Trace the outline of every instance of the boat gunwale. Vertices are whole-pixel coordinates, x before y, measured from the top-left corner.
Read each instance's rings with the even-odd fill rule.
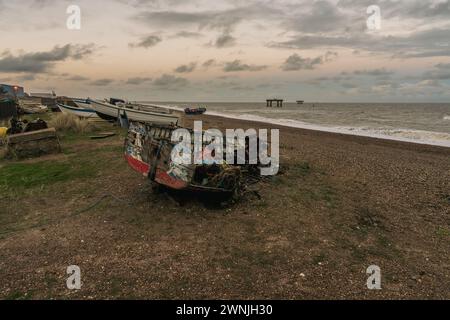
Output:
[[[60,103],[56,103],[59,108],[61,106],[63,108],[75,111],[84,112],[92,113],[96,113],[96,111],[92,109],[85,109],[78,106],[76,107],[70,106]]]
[[[107,103],[102,102],[94,100],[87,100],[93,103],[90,104],[98,104],[105,107],[121,111],[127,111],[136,113],[144,115],[150,115],[171,119],[175,119],[179,120],[179,116],[177,116],[173,114],[167,114],[155,112],[150,112],[137,110],[129,108],[121,107]]]

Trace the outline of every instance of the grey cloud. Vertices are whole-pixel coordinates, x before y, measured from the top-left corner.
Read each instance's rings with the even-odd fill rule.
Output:
[[[332,60],[338,54],[334,52],[327,52],[325,55],[314,58],[304,58],[298,55],[299,54],[294,54],[288,57],[281,67],[281,68],[284,71],[312,70],[317,66],[322,65],[327,62]]]
[[[232,36],[229,34],[224,34],[220,36],[216,39],[215,46],[218,48],[228,47],[232,46],[236,43],[236,39]]]
[[[36,75],[34,74],[24,74],[17,77],[17,80],[22,81],[32,81],[36,79]]]
[[[72,81],[86,81],[90,79],[88,78],[83,76],[73,75],[75,76],[70,76],[66,78],[67,80]]]
[[[254,72],[258,71],[261,71],[268,68],[267,67],[266,65],[250,65],[242,63],[240,60],[235,60],[230,62],[226,62],[224,67],[223,70],[225,72],[231,72],[250,71]]]
[[[80,60],[92,54],[96,50],[96,46],[92,44],[86,45],[76,45],[68,44],[62,47],[56,46],[50,51],[27,53],[21,54],[14,56],[11,52],[5,51],[0,57],[0,71],[9,73],[33,72],[38,73],[45,72],[54,67],[56,63],[71,59],[74,60]]]
[[[90,84],[94,86],[106,86],[111,84],[115,81],[113,79],[103,78],[105,79],[100,79],[92,81]]]
[[[201,65],[205,68],[208,68],[215,65],[216,64],[216,60],[214,59],[210,59],[206,61]]]
[[[163,75],[156,79],[153,83],[153,84],[161,89],[170,90],[174,90],[185,87],[190,83],[187,79],[180,77],[172,76],[174,75],[163,74]]]
[[[350,17],[342,12],[339,7],[327,1],[315,1],[310,4],[303,4],[298,6],[302,10],[294,9],[291,15],[287,15],[288,19],[282,24],[289,30],[294,30],[308,33],[310,32],[314,33],[321,32],[334,31],[338,28],[343,30],[346,26],[346,24],[351,24]]]
[[[436,65],[435,64],[435,68],[442,69],[450,69],[450,63],[440,63]]]
[[[450,64],[447,64],[441,63],[436,65],[435,65],[434,69],[430,70],[426,72],[422,75],[422,79],[427,80],[450,80]]]
[[[432,19],[446,18],[450,17],[450,1],[448,0],[436,2],[437,1],[423,0],[405,0],[401,1],[395,0],[381,0],[377,1],[369,0],[340,0],[338,3],[338,7],[345,9],[350,9],[354,11],[360,11],[364,10],[371,5],[378,5],[382,10],[382,15],[386,18],[397,18]]]
[[[140,85],[144,83],[146,83],[152,81],[152,78],[146,77],[132,77],[134,78],[129,78],[126,82],[126,84],[133,85]]]
[[[182,31],[181,31],[172,36],[174,37],[172,38],[199,38],[204,36],[200,33],[198,32]]]
[[[363,50],[379,54],[389,54],[394,57],[399,58],[425,57],[438,56],[450,56],[450,49],[448,49],[450,42],[449,37],[450,29],[433,29],[414,33],[408,36],[383,36],[364,34],[359,34],[339,35],[335,36],[329,35],[298,35],[287,41],[268,44],[272,47],[295,49],[330,48],[347,48],[357,50]]]
[[[150,35],[145,37],[144,37],[139,41],[135,43],[130,43],[128,46],[138,48],[136,47],[149,48],[155,46],[162,41],[162,38],[156,35]]]
[[[233,30],[236,25],[243,21],[247,21],[281,14],[280,10],[261,3],[256,3],[251,5],[222,10],[217,10],[195,11],[190,12],[182,11],[145,11],[138,14],[132,18],[143,22],[153,27],[175,27],[196,26],[200,29],[206,28],[217,29],[227,33]]]
[[[197,63],[193,62],[191,63],[186,65],[182,65],[176,68],[174,71],[178,73],[189,73],[193,72],[196,68],[197,67]]]
[[[394,74],[394,72],[386,70],[385,68],[380,68],[382,69],[363,70],[357,70],[353,72],[353,74],[358,75],[372,76],[383,77],[388,77]]]

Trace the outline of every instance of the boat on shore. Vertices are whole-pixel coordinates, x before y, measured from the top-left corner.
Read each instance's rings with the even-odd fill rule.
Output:
[[[198,107],[200,108],[185,108],[185,114],[190,115],[200,115],[204,114],[207,110],[207,109],[203,107]]]
[[[45,113],[48,111],[48,107],[43,105],[39,103],[32,103],[34,102],[28,103],[29,102],[20,101],[19,104],[19,109],[21,113],[26,114],[40,114]]]
[[[87,99],[83,99],[63,97],[58,97],[57,102],[57,106],[61,112],[68,114],[72,114],[81,118],[98,118],[98,117],[94,109],[91,108],[90,104]]]
[[[243,185],[249,185],[251,179],[258,179],[253,176],[255,172],[259,172],[259,164],[252,164],[245,160],[243,165],[233,164],[215,164],[206,150],[207,143],[203,144],[201,152],[203,160],[203,164],[180,164],[172,159],[172,154],[177,148],[176,143],[172,142],[173,131],[179,128],[175,126],[159,125],[130,121],[124,149],[125,157],[130,167],[147,178],[153,183],[175,190],[202,192],[230,197],[239,193]],[[246,145],[234,144],[236,158],[242,148],[245,153]],[[195,139],[195,131],[187,129],[191,136],[191,142]],[[234,162],[237,163],[237,157]]]
[[[59,103],[57,103],[58,108],[60,109],[62,113],[70,114],[83,118],[98,118],[98,116],[94,109],[87,109],[79,107],[70,106]]]
[[[88,100],[87,99],[83,99],[73,98],[72,100],[75,105],[80,108],[85,109],[91,110],[95,112],[91,107],[91,106]]]
[[[109,121],[118,121],[119,118],[127,118],[128,120],[163,125],[177,124],[179,120],[179,116],[167,110],[159,110],[150,106],[126,103],[121,101],[116,101],[119,99],[111,99],[110,102],[90,99],[88,101],[99,117]]]

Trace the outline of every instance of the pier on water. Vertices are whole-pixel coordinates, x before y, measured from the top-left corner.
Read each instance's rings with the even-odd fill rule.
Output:
[[[268,99],[266,100],[267,104],[267,107],[274,107],[274,103],[276,103],[276,108],[281,108],[283,107],[283,103],[285,101],[282,99]]]

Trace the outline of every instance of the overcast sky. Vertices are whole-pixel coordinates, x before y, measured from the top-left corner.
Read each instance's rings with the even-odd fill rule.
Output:
[[[213,0],[121,0],[99,1],[32,0],[10,1],[0,0],[0,82],[24,85],[27,92],[38,92],[55,90],[57,94],[80,97],[122,97],[133,100],[176,101],[262,101],[269,97],[281,97],[292,101],[299,100],[333,102],[424,102],[450,102],[450,0],[332,0],[314,1],[292,0]],[[81,30],[70,30],[65,26],[69,16],[66,12],[68,5],[78,5],[81,10]],[[367,7],[377,5],[381,10],[381,29],[371,31],[367,25]]]

